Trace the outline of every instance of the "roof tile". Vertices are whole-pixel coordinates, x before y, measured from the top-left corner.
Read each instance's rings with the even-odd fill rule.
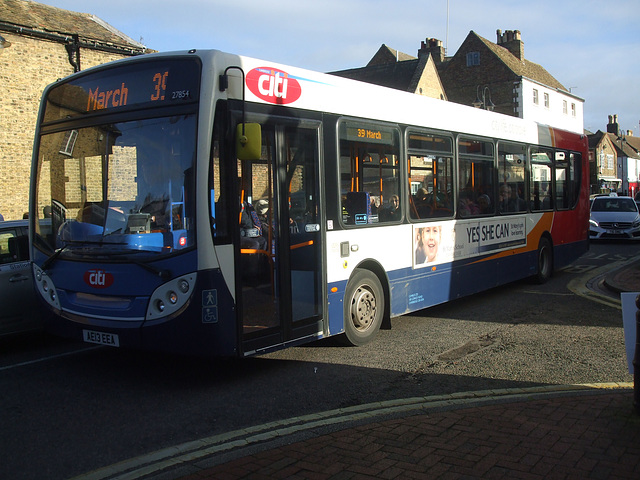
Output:
[[[97,17],[91,14],[74,12],[42,4],[29,0],[0,0],[0,22],[39,31],[64,35],[78,35],[81,41],[96,42],[141,49],[146,47],[140,43],[135,41]]]

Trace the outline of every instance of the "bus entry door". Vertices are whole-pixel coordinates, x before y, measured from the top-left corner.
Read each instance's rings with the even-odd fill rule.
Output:
[[[322,239],[318,180],[320,124],[296,125],[262,123],[262,159],[253,162],[239,161],[243,199],[241,203],[240,288],[238,299],[241,304],[243,354],[249,354],[264,351],[305,338],[312,338],[323,332],[322,269]]]

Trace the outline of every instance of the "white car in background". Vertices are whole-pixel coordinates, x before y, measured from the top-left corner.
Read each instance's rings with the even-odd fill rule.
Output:
[[[0,221],[0,336],[42,329],[42,319],[39,300],[36,296],[33,283],[33,275],[29,257],[28,242],[28,220],[20,220],[16,221]]]
[[[637,205],[633,198],[629,197],[609,196],[598,196],[592,200],[591,206],[590,223],[590,239],[629,239],[640,238],[640,213]]]

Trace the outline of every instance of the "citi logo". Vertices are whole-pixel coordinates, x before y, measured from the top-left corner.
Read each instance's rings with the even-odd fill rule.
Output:
[[[85,283],[94,288],[107,288],[113,284],[114,278],[112,274],[101,270],[96,269],[86,271],[83,278]]]
[[[277,104],[287,104],[292,103],[299,99],[301,95],[301,86],[297,79],[289,76],[286,72],[276,69],[265,67],[252,69],[246,76],[246,84],[249,90],[259,98],[270,103]]]

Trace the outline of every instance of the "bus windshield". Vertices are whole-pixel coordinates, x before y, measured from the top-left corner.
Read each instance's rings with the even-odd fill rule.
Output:
[[[51,230],[36,232],[39,247],[45,250],[62,250],[62,256],[112,256],[122,261],[129,255],[141,256],[173,253],[195,245],[195,238],[193,212],[196,133],[196,114],[177,115],[72,128],[42,135],[38,147],[36,197],[38,218],[51,218]]]

